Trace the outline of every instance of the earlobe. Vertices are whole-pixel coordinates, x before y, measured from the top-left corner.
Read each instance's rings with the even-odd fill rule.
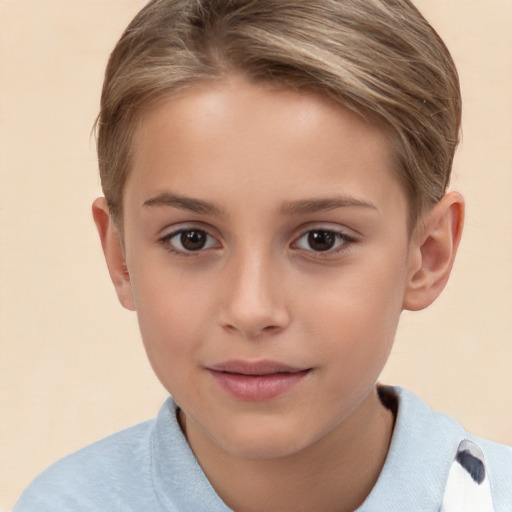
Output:
[[[110,275],[120,302],[127,309],[134,311],[135,308],[130,277],[126,264],[120,236],[111,219],[105,198],[101,197],[93,201],[92,210],[93,217],[100,237],[102,247]]]
[[[464,214],[464,199],[458,192],[448,192],[435,206],[421,218],[411,238],[409,261],[409,269],[404,297],[403,309],[415,311],[423,309],[430,305],[439,295],[444,288],[449,278],[462,233]]]

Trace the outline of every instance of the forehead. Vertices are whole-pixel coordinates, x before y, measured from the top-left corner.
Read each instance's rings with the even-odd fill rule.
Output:
[[[218,194],[220,199],[232,199],[232,194],[249,199],[260,194],[280,200],[291,200],[335,193],[357,197],[372,196],[374,201],[387,202],[384,184],[394,189],[400,188],[392,170],[393,160],[388,139],[381,127],[366,121],[356,114],[325,96],[296,90],[273,84],[253,84],[239,77],[231,77],[221,82],[198,85],[152,107],[143,115],[133,141],[133,168],[126,187],[127,194],[147,197],[163,192],[169,187],[173,192],[189,194],[192,189],[196,196]]]

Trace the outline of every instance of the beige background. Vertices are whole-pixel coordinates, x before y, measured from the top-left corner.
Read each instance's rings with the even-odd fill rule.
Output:
[[[155,415],[165,395],[151,372],[139,340],[135,316],[119,307],[105,268],[90,213],[90,203],[99,193],[93,140],[88,137],[97,111],[103,70],[108,54],[123,28],[144,0],[0,0],[0,493],[0,512],[8,510],[27,483],[52,461],[102,436]],[[382,381],[403,384],[423,396],[429,404],[458,418],[471,431],[512,445],[512,57],[512,0],[416,0],[418,4],[447,42],[459,66],[465,102],[463,143],[456,161],[453,187],[462,191],[468,200],[468,217],[461,251],[452,278],[442,298],[426,312],[404,315],[395,348]]]

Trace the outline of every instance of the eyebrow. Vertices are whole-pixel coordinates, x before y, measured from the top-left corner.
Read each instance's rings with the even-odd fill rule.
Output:
[[[289,214],[304,214],[332,210],[345,207],[357,207],[370,209],[378,211],[378,208],[373,204],[369,202],[350,197],[340,196],[334,196],[336,197],[319,198],[315,198],[290,202],[287,203],[283,206],[282,211]]]
[[[377,207],[369,202],[350,197],[340,196],[335,197],[307,199],[289,202],[285,203],[281,210],[286,214],[305,214],[331,210],[344,207],[357,207],[371,209],[377,211]],[[144,207],[172,207],[191,211],[200,214],[205,214],[221,216],[225,212],[218,206],[211,202],[203,200],[168,192],[163,192],[147,200],[143,204]]]
[[[211,202],[189,197],[167,192],[163,192],[147,200],[143,203],[143,207],[172,207],[191,211],[200,214],[221,215],[224,213],[222,209]]]

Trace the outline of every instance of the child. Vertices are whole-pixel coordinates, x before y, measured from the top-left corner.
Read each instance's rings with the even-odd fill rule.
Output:
[[[401,311],[425,309],[440,294],[449,276],[461,234],[464,204],[458,192],[446,192],[460,125],[461,102],[456,70],[443,42],[408,0],[153,0],[136,16],[115,48],[107,69],[98,124],[98,151],[104,195],[92,207],[111,277],[122,305],[137,312],[143,341],[154,371],[171,396],[157,418],[107,438],[68,457],[48,469],[25,492],[13,511],[299,511],[512,511],[512,450],[469,434],[455,421],[432,410],[406,390],[376,385],[391,348]]]

